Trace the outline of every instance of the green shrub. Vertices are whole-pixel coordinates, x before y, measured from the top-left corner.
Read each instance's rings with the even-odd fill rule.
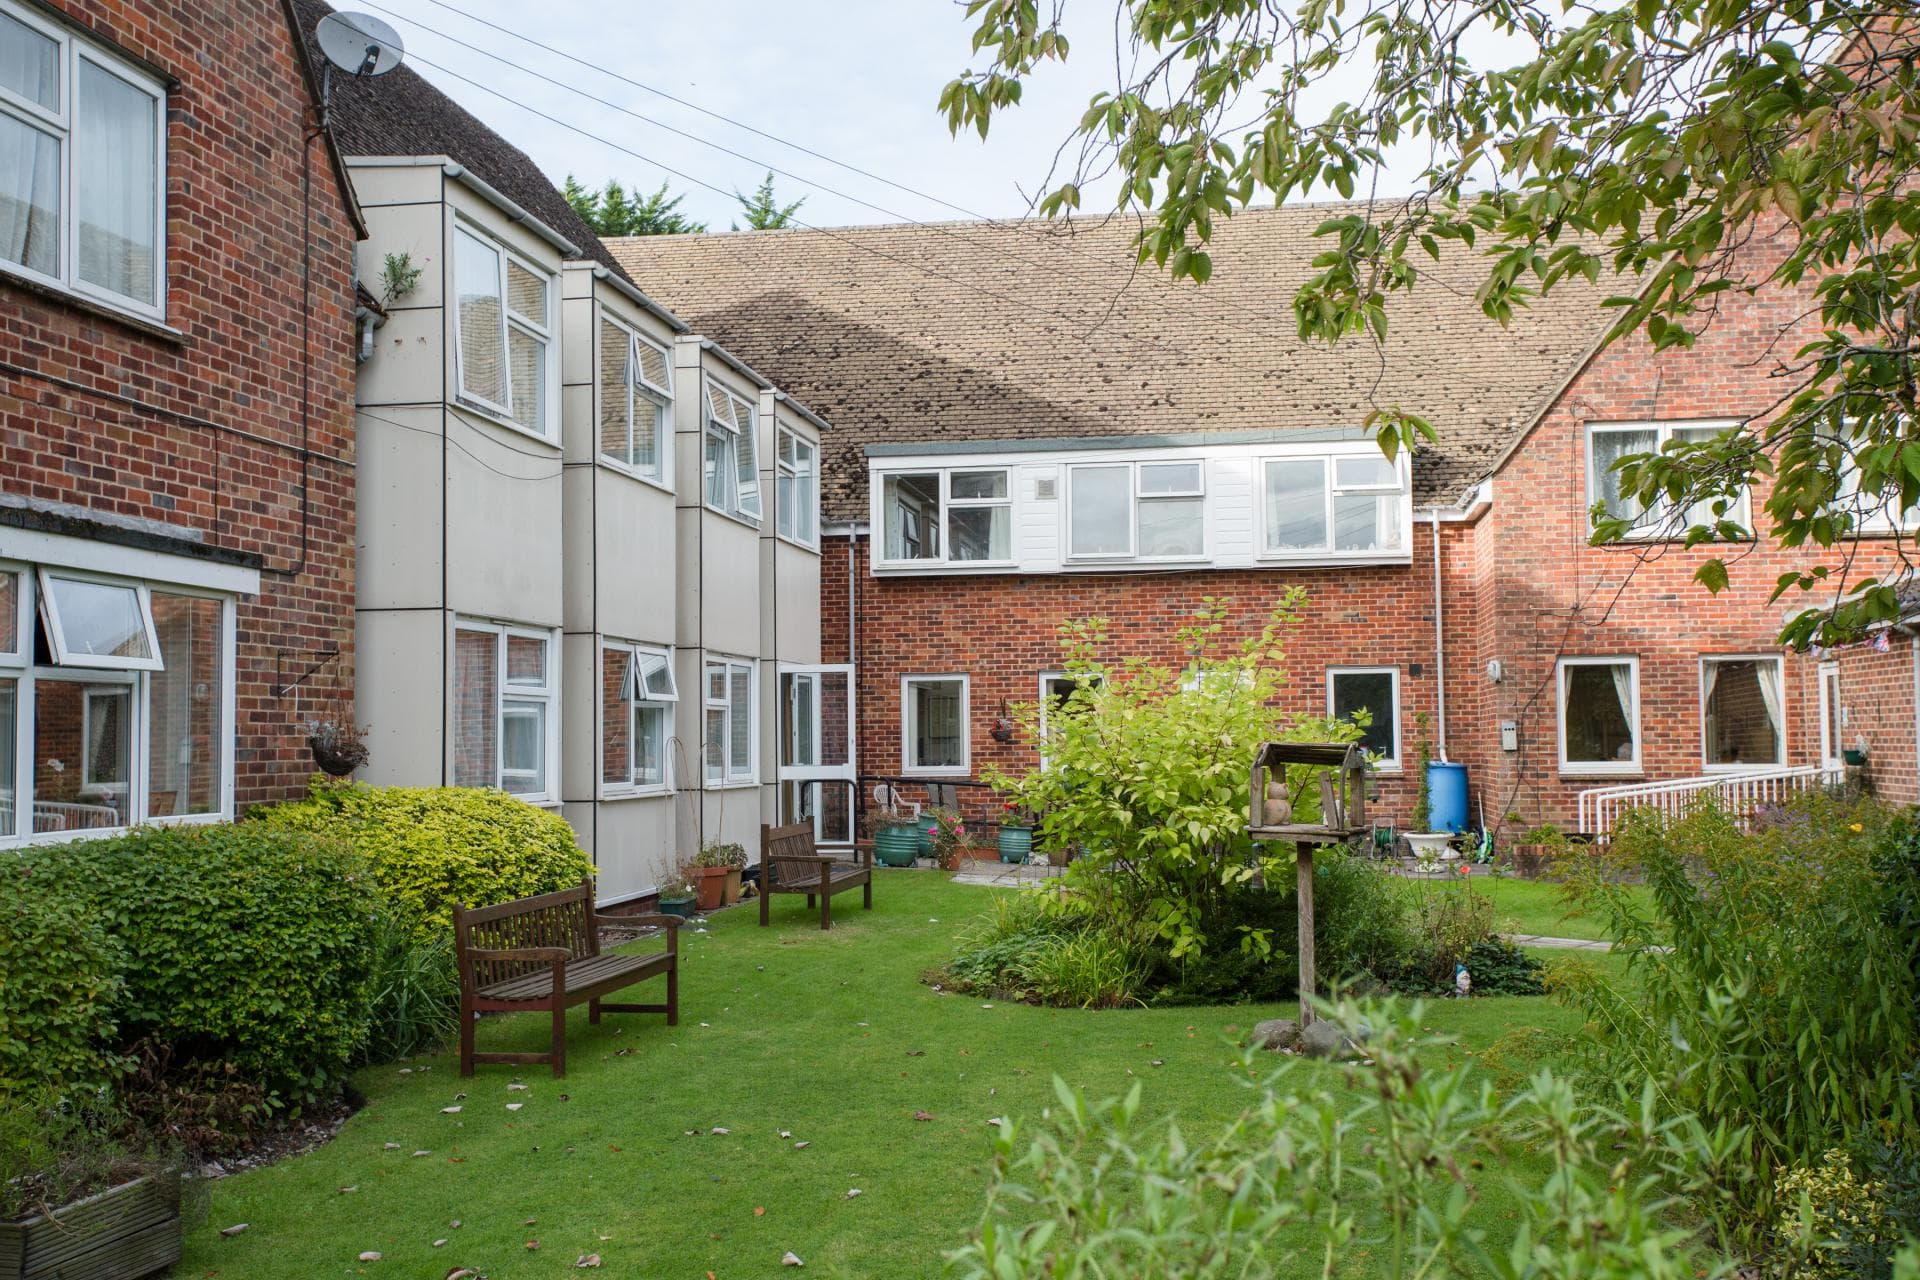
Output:
[[[116,1030],[114,1009],[121,993],[122,950],[96,916],[71,899],[54,894],[25,864],[6,854],[0,865],[0,1097],[32,1083],[100,1084],[114,1076],[120,1065],[111,1052]]]
[[[1755,1230],[1771,1218],[1775,1174],[1815,1163],[1831,1148],[1852,1149],[1872,1138],[1911,1144],[1920,1127],[1911,1081],[1920,1053],[1920,1009],[1907,938],[1885,915],[1887,887],[1874,855],[1902,819],[1872,802],[1809,794],[1748,836],[1725,814],[1708,807],[1674,823],[1640,810],[1615,829],[1612,857],[1645,875],[1650,910],[1616,884],[1598,864],[1575,887],[1629,961],[1630,978],[1618,986],[1596,972],[1569,968],[1565,990],[1589,1015],[1593,1068],[1636,1088],[1650,1076],[1670,1114],[1697,1113],[1705,1123],[1746,1129],[1746,1164],[1755,1175],[1737,1209]]]
[[[1538,996],[1546,993],[1545,966],[1530,954],[1500,938],[1490,938],[1472,943],[1464,962],[1471,976],[1473,995],[1501,995]]]
[[[1858,1274],[1849,1256],[1857,1245],[1885,1245],[1890,1265],[1891,1247],[1883,1202],[1884,1186],[1857,1176],[1845,1150],[1826,1151],[1817,1166],[1799,1166],[1779,1172],[1774,1185],[1776,1212],[1773,1242],[1786,1280],[1842,1280]]]
[[[382,911],[373,938],[368,1033],[358,1061],[375,1065],[445,1044],[458,1030],[460,1001],[459,979],[451,934],[441,930],[423,938],[399,912]]]
[[[270,828],[317,832],[346,839],[369,861],[376,881],[423,933],[450,928],[452,905],[483,906],[572,887],[592,874],[592,866],[565,820],[495,789],[410,788],[336,784],[317,778],[305,799],[262,810],[255,821]]]
[[[25,848],[13,856],[37,885],[73,904],[120,942],[125,962],[112,1013],[123,1043],[152,1038],[166,1044],[181,1061],[226,1064],[293,1107],[336,1085],[366,1032],[372,931],[380,899],[362,858],[340,841],[252,824],[145,827],[108,839]]]

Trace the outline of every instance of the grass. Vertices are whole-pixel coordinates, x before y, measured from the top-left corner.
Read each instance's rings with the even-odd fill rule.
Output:
[[[499,1280],[573,1275],[576,1258],[599,1253],[605,1274],[728,1279],[782,1274],[780,1256],[791,1249],[815,1276],[937,1276],[942,1256],[978,1225],[988,1173],[989,1116],[1034,1117],[1051,1102],[1054,1074],[1100,1097],[1144,1079],[1149,1113],[1178,1113],[1188,1134],[1233,1117],[1246,1095],[1229,1071],[1230,1043],[1260,1018],[1292,1015],[1292,1005],[1081,1012],[1052,1010],[937,994],[917,979],[948,956],[956,927],[986,906],[985,891],[925,873],[883,874],[872,913],[836,904],[834,931],[821,934],[798,904],[780,903],[772,929],[760,930],[751,911],[723,912],[684,939],[681,1027],[669,1029],[657,1015],[610,1015],[594,1028],[579,1009],[569,1023],[569,1078],[554,1082],[542,1068],[483,1067],[467,1082],[446,1053],[364,1071],[356,1082],[368,1101],[333,1142],[311,1154],[214,1183],[210,1218],[191,1233],[178,1275],[228,1277],[379,1275],[437,1278],[462,1265]],[[1435,1002],[1426,1022],[1460,1038],[1459,1053],[1478,1054],[1517,1026],[1573,1032],[1578,1016],[1543,998]],[[546,1040],[544,1014],[490,1020],[480,1029],[483,1048],[541,1050]],[[245,1222],[248,1231],[223,1239],[218,1229]]]
[[[1472,888],[1494,899],[1498,913],[1496,927],[1503,932],[1580,939],[1605,939],[1605,932],[1597,918],[1583,914],[1563,897],[1563,886],[1556,882],[1489,876],[1474,876],[1471,881]],[[1644,890],[1635,888],[1632,892],[1644,894]]]

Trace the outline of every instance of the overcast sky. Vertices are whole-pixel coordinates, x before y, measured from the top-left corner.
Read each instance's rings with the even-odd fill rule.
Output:
[[[797,176],[776,176],[776,190],[784,201],[806,196],[800,219],[821,226],[1022,214],[1091,94],[1113,83],[1115,45],[1110,2],[1083,2],[1068,64],[1049,66],[1015,111],[997,120],[988,139],[950,136],[936,105],[941,88],[954,74],[984,61],[971,54],[964,8],[947,0],[712,0],[690,4],[640,0],[623,5],[574,0],[334,0],[338,8],[362,8],[393,23],[403,36],[411,66],[533,156],[557,182],[570,172],[594,187],[611,177],[649,192],[663,181],[686,196],[681,211],[722,231],[739,212],[728,192],[753,189],[770,166]],[[583,61],[911,188],[913,195],[731,125],[507,34],[521,33]],[[453,41],[476,46],[560,83],[549,83]],[[737,157],[670,132],[662,124],[742,153]],[[1110,185],[1085,200],[1089,211],[1105,211]],[[1383,181],[1382,193],[1404,187],[1411,174]]]

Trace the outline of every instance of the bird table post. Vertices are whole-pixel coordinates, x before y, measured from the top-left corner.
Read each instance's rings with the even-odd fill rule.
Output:
[[[1303,1027],[1315,1021],[1311,1004],[1316,985],[1314,930],[1314,846],[1321,844],[1343,844],[1366,830],[1365,791],[1365,759],[1356,743],[1265,743],[1255,755],[1250,775],[1249,834],[1256,843],[1292,841],[1296,850],[1300,1021]],[[1320,775],[1320,813],[1318,822],[1297,821],[1287,783],[1287,765],[1298,764],[1331,771]]]

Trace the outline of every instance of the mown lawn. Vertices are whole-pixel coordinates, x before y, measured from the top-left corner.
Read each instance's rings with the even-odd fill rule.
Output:
[[[1148,1111],[1177,1114],[1190,1135],[1235,1115],[1247,1097],[1229,1073],[1230,1042],[1261,1017],[1292,1015],[1292,1006],[1064,1012],[937,994],[918,978],[949,955],[954,930],[996,891],[955,885],[933,872],[883,873],[872,914],[836,905],[836,929],[822,935],[797,900],[782,900],[767,931],[749,909],[722,913],[685,939],[681,1026],[670,1031],[659,1016],[610,1016],[596,1029],[578,1009],[570,1025],[570,1076],[555,1082],[540,1068],[485,1067],[463,1082],[451,1054],[363,1071],[357,1083],[369,1101],[326,1148],[213,1185],[211,1217],[191,1234],[181,1277],[441,1276],[461,1265],[498,1280],[573,1274],[577,1258],[598,1253],[606,1275],[700,1280],[782,1275],[781,1254],[795,1251],[813,1276],[908,1277],[939,1275],[943,1256],[978,1224],[987,1178],[990,1116],[1034,1117],[1051,1102],[1053,1075],[1103,1097],[1144,1079]],[[1435,1001],[1425,1021],[1476,1055],[1518,1025],[1572,1032],[1578,1018],[1548,999]],[[545,1015],[490,1020],[481,1030],[483,1047],[543,1049]],[[236,1222],[250,1227],[230,1239],[217,1233]]]
[[[1472,888],[1492,898],[1497,910],[1496,928],[1501,932],[1580,939],[1604,939],[1605,932],[1599,919],[1583,913],[1565,897],[1563,885],[1557,882],[1477,875],[1470,880]],[[1644,895],[1644,889],[1634,888],[1631,892]]]

